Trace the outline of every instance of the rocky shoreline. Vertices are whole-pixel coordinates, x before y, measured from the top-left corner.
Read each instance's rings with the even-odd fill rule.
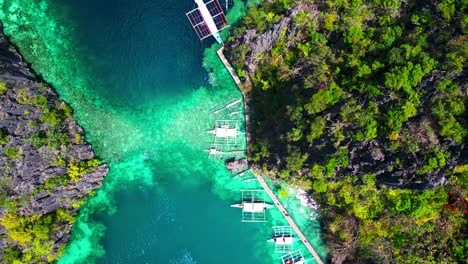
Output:
[[[468,155],[466,140],[468,133],[466,104],[468,95],[465,75],[466,47],[466,27],[461,15],[462,5],[455,3],[448,7],[445,1],[403,3],[394,0],[391,7],[386,3],[348,5],[341,1],[272,1],[255,4],[232,30],[233,34],[223,47],[225,59],[239,78],[236,82],[243,92],[251,123],[248,159],[250,166],[273,178],[299,183],[307,193],[301,197],[314,197],[321,206],[319,218],[322,225],[322,238],[328,248],[328,261],[334,263],[462,262],[466,260],[466,234]]]
[[[338,176],[353,175],[364,175],[370,173],[376,173],[379,183],[395,188],[406,188],[418,190],[431,189],[446,185],[448,180],[446,175],[447,168],[442,167],[429,172],[421,173],[426,158],[419,150],[431,144],[438,145],[448,153],[452,153],[443,162],[451,168],[467,162],[467,152],[465,144],[460,144],[449,138],[442,140],[431,134],[432,132],[424,133],[420,131],[432,125],[434,121],[423,111],[404,125],[401,134],[405,134],[410,142],[415,138],[424,146],[413,147],[417,150],[395,150],[389,146],[388,137],[376,137],[371,140],[345,140],[342,145],[349,153],[347,166],[336,168]],[[240,74],[244,94],[248,95],[247,108],[262,110],[268,106],[265,102],[269,88],[263,87],[265,95],[258,91],[259,87],[253,87],[253,78],[257,78],[264,59],[264,55],[275,51],[278,45],[293,47],[304,41],[301,32],[294,19],[300,12],[307,13],[309,19],[316,20],[319,12],[315,4],[307,4],[301,2],[286,10],[283,17],[274,22],[268,22],[268,27],[263,30],[252,28],[245,29],[244,34],[234,35],[225,45],[225,54],[227,59]],[[330,143],[334,136],[330,133],[325,133],[314,144],[321,147],[311,148],[310,157],[306,162],[311,164],[324,162],[323,156],[334,155],[338,153],[336,146]],[[288,141],[276,136],[286,127],[274,132],[270,130],[262,131],[255,129],[251,132],[253,140],[249,147],[253,147],[265,134],[278,141],[269,143],[281,156],[289,151],[284,147]],[[305,86],[305,77],[310,73],[309,64],[298,59],[298,64],[290,74],[291,84]],[[322,115],[324,120],[335,122],[342,127],[359,132],[360,128],[351,128],[351,125],[343,121],[333,121],[340,118],[339,108],[343,106],[339,104],[323,111]],[[270,155],[267,159],[263,160],[271,172],[281,170],[286,164],[275,155]],[[436,77],[422,81],[420,87],[428,94],[436,94],[436,89],[432,82]],[[387,97],[381,96],[376,99],[375,105],[381,106],[389,102]],[[265,123],[265,120],[257,120],[260,111],[253,111],[251,115],[254,122]],[[426,105],[431,100],[431,96],[421,96],[421,104]],[[311,97],[309,88],[303,93],[304,98]],[[286,108],[279,111],[282,119]],[[463,94],[467,94],[466,87],[462,87]],[[284,101],[294,101],[294,98],[288,98]],[[272,98],[281,96],[273,93]],[[441,75],[435,71],[434,76]],[[286,129],[290,129],[295,125],[291,125]],[[268,125],[275,127],[274,123]],[[283,97],[289,96],[284,93]]]
[[[97,160],[90,144],[84,141],[84,131],[73,118],[71,108],[59,98],[53,89],[32,71],[16,49],[3,34],[3,28],[0,24],[0,166],[1,170],[0,183],[0,259],[8,263],[15,259],[32,263],[42,261],[52,261],[58,258],[69,238],[72,224],[79,208],[87,197],[100,186],[109,168]],[[49,253],[34,252],[34,243],[48,244]],[[39,235],[35,231],[38,222],[48,229]],[[42,220],[49,216],[51,220]]]

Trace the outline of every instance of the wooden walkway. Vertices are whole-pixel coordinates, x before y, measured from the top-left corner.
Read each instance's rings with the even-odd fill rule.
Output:
[[[248,103],[247,105],[248,99],[248,95],[244,92],[244,88],[242,83],[229,62],[227,60],[223,53],[224,49],[223,45],[217,52],[218,55],[225,67],[229,72],[234,81],[238,87],[243,96],[244,102],[244,110],[246,126],[245,127],[246,131],[247,149],[247,155],[250,156],[250,144],[251,140],[250,129],[250,111]]]
[[[289,215],[284,207],[270,188],[265,181],[263,177],[251,171],[280,211],[285,218],[301,240],[310,253],[314,258],[318,264],[324,264],[320,258],[320,257],[308,241],[294,221]],[[246,123],[247,150],[249,156],[250,155],[249,146],[251,141],[250,132],[250,113],[248,105],[248,98],[243,89],[243,85],[232,67],[223,54],[224,46],[217,51],[217,53],[224,65],[231,75],[242,94],[244,99],[244,107]]]
[[[316,261],[317,263],[322,264],[324,264],[323,263],[320,258],[316,251],[315,251],[294,221],[289,215],[286,210],[269,187],[262,176],[258,175],[254,173],[254,174],[258,181],[262,186],[283,215],[285,217],[289,224],[294,230],[305,246],[312,255]]]

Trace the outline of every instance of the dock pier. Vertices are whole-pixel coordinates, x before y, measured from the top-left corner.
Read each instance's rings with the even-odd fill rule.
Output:
[[[318,254],[311,245],[301,231],[279,200],[268,185],[263,177],[257,174],[252,171],[252,172],[258,181],[278,208],[289,224],[293,229],[301,240],[307,249],[314,258],[318,264],[323,264],[323,262]],[[219,57],[230,74],[243,96],[244,102],[244,107],[246,127],[247,150],[247,154],[250,155],[250,150],[249,146],[251,141],[250,130],[250,113],[248,103],[248,95],[244,91],[242,83],[232,67],[224,55],[224,45],[217,52]]]

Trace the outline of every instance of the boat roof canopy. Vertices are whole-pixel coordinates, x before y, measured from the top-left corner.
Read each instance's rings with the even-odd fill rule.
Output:
[[[266,207],[264,202],[253,202],[255,203],[249,202],[243,202],[243,211],[246,212],[251,212],[255,213],[256,212],[263,212],[266,208]]]

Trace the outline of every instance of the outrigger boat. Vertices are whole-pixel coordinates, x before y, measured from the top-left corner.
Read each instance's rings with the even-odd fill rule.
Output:
[[[275,244],[275,253],[289,253],[293,251],[293,244],[294,240],[292,230],[293,229],[289,226],[274,226],[273,228],[274,234],[272,239],[266,240]]]
[[[291,236],[278,236],[271,239],[267,240],[267,242],[273,242],[277,245],[289,245],[293,243],[293,237]]]
[[[253,213],[258,212],[262,212],[266,210],[267,209],[273,208],[273,205],[268,204],[263,202],[264,201],[260,201],[258,202],[243,202],[239,204],[235,204],[231,205],[231,207],[244,209],[242,210],[245,212],[249,212]]]
[[[265,202],[265,190],[241,190],[242,197],[239,204],[232,204],[231,207],[238,208],[242,208],[242,222],[266,222],[266,209],[274,208],[274,206]]]
[[[197,7],[186,14],[193,28],[198,36],[200,40],[202,40],[210,36],[213,36],[219,44],[223,44],[220,34],[220,30],[221,31],[229,26],[223,11],[218,1],[219,0],[212,0],[206,3],[202,0],[195,0]]]
[[[236,137],[238,134],[237,128],[233,128],[227,125],[223,125],[219,127],[215,127],[213,130],[208,130],[207,132],[211,134],[213,134],[217,137],[223,138],[230,137]]]
[[[203,150],[208,153],[214,155],[218,154],[222,155],[223,154],[241,154],[245,152],[242,150],[233,150],[225,152],[212,147],[213,148]]]
[[[280,258],[283,264],[305,264],[305,260],[300,250],[296,250],[296,251],[289,253],[285,255]]]
[[[250,169],[247,169],[243,171],[234,176],[234,179],[238,178],[246,174],[249,170]]]
[[[219,108],[218,109],[211,112],[212,115],[215,115],[222,111],[226,109],[232,108],[233,107],[243,101],[240,99],[237,100],[234,100],[228,103],[226,106]],[[232,113],[240,113],[240,111],[236,111],[238,112],[233,112],[229,114],[232,115],[234,114]]]
[[[232,102],[225,106],[227,107],[224,108],[230,108],[234,106],[242,101],[243,100],[240,99],[236,100]]]
[[[285,264],[304,264],[305,262],[303,258],[302,257],[299,257],[292,259],[285,262]]]

